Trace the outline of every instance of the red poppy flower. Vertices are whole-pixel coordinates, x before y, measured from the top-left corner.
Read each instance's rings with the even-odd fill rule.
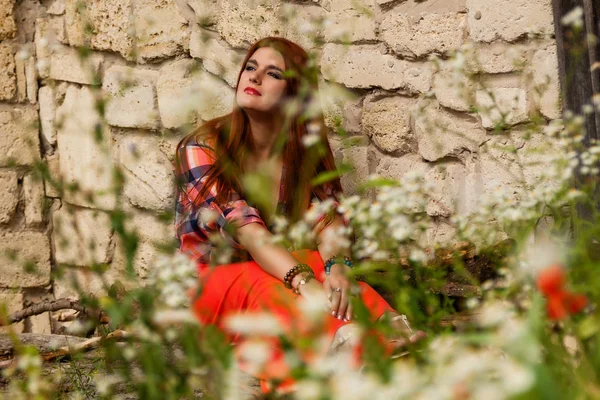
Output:
[[[549,318],[555,320],[565,319],[568,315],[579,313],[587,304],[587,298],[583,295],[573,293],[565,289],[565,285],[566,281],[563,267],[555,264],[547,268],[540,273],[537,280],[537,287],[543,293],[547,299],[547,313]]]

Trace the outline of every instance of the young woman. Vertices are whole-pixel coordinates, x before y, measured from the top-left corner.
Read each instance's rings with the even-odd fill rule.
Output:
[[[338,343],[353,324],[353,311],[351,301],[351,282],[347,276],[352,261],[338,261],[348,254],[329,238],[345,223],[341,215],[324,215],[313,225],[318,249],[290,253],[285,247],[269,243],[274,215],[284,216],[290,221],[296,221],[311,207],[313,201],[335,200],[342,191],[339,177],[319,186],[311,186],[310,181],[320,173],[336,169],[328,142],[323,117],[320,112],[309,112],[315,103],[317,88],[316,68],[305,51],[293,42],[280,38],[269,37],[260,40],[249,49],[239,74],[233,112],[203,124],[180,142],[177,149],[177,169],[180,186],[176,214],[176,228],[181,250],[197,260],[202,291],[194,301],[193,310],[202,323],[224,327],[225,317],[234,313],[266,310],[274,314],[291,335],[303,332],[303,321],[295,300],[300,296],[323,300],[324,306],[330,307],[331,317],[327,317],[326,330],[332,343]],[[374,322],[386,315],[398,331],[398,338],[392,346],[400,347],[423,337],[423,332],[413,333],[405,319],[400,317],[387,302],[366,283],[359,281],[360,295]],[[262,201],[250,201],[249,191],[243,185],[244,175],[266,170],[268,190]],[[269,390],[268,379],[281,377],[281,350],[260,374],[263,391]],[[307,135],[317,135],[325,151],[316,157],[302,144]],[[229,336],[233,343],[241,343],[243,335],[234,333]],[[226,262],[219,259],[223,252],[231,257]],[[294,384],[289,378],[282,386]]]

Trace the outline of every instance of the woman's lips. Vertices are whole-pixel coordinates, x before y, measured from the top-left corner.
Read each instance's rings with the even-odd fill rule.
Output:
[[[261,96],[260,91],[259,93],[256,89],[249,87],[248,87],[244,89],[244,92],[249,94],[254,95]]]

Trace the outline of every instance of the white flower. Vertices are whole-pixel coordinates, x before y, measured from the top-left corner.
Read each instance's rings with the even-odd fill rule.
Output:
[[[561,24],[567,26],[571,26],[579,28],[583,26],[583,9],[581,6],[577,6],[570,11],[561,18]]]
[[[283,333],[282,327],[279,322],[273,314],[265,312],[251,312],[243,314],[237,314],[228,316],[225,321],[225,328],[231,332],[246,335],[256,335],[277,336]]]
[[[302,137],[302,142],[303,146],[307,148],[311,147],[320,142],[321,139],[319,134],[315,133],[308,133]]]
[[[220,214],[216,212],[216,211],[205,208],[201,208],[199,212],[199,219],[201,223],[202,224],[206,226],[211,224],[217,220]]]
[[[236,351],[237,356],[241,358],[247,370],[247,372],[257,374],[260,372],[265,364],[271,356],[272,351],[272,347],[266,340],[256,339],[245,340],[244,342],[237,346]]]
[[[94,377],[96,389],[101,396],[105,396],[109,395],[109,391],[111,387],[118,383],[122,381],[122,380],[119,376],[111,374],[102,375],[97,373]]]
[[[154,312],[153,320],[156,324],[161,325],[172,325],[180,323],[186,323],[197,324],[198,322],[197,318],[193,315],[190,309],[184,309],[180,310],[160,310]]]
[[[297,300],[299,309],[310,321],[317,322],[323,320],[326,314],[329,310],[327,306],[327,300],[326,296],[323,291],[318,293],[320,294],[308,296],[302,296]]]
[[[319,382],[312,380],[302,380],[296,384],[295,397],[299,399],[314,400],[318,400],[322,398],[323,391],[322,386]]]
[[[411,261],[421,263],[425,263],[429,260],[429,256],[422,249],[414,248],[416,249],[412,249],[409,258]]]
[[[388,224],[390,231],[391,235],[394,239],[398,241],[403,241],[410,237],[411,231],[411,224],[409,219],[404,215],[400,214],[390,219]]]
[[[507,358],[498,360],[497,368],[500,373],[501,378],[500,381],[502,382],[504,390],[510,395],[515,395],[526,391],[534,384],[535,380],[533,372],[510,358]]]
[[[480,313],[477,317],[477,320],[481,326],[486,327],[496,326],[504,321],[513,315],[513,312],[508,303],[499,300],[495,300],[484,303]]]

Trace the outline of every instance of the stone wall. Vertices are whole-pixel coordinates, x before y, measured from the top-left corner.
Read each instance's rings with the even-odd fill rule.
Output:
[[[454,230],[449,216],[475,208],[480,196],[499,187],[507,189],[523,184],[511,172],[520,152],[536,139],[519,134],[527,122],[535,118],[547,121],[560,117],[556,56],[550,0],[318,0],[308,1],[192,0],[99,0],[88,2],[72,0],[0,0],[0,258],[0,299],[11,313],[40,300],[74,296],[72,279],[86,291],[100,294],[103,285],[90,270],[91,265],[107,266],[106,283],[124,279],[125,254],[107,211],[122,208],[133,218],[127,224],[138,232],[139,246],[134,270],[142,279],[159,246],[173,239],[172,223],[159,216],[173,211],[175,196],[172,171],[173,147],[191,126],[226,113],[232,105],[235,81],[245,49],[260,36],[275,35],[287,37],[317,52],[322,74],[321,86],[331,140],[338,161],[353,161],[356,171],[342,180],[348,194],[371,173],[397,178],[410,171],[423,171],[435,189],[427,210],[436,223],[427,236],[431,242],[452,237]],[[17,326],[18,331],[47,332],[60,330],[60,312],[33,317]],[[516,140],[516,153],[506,157],[491,157],[488,146]],[[333,133],[335,121],[341,117],[343,127],[359,144],[346,148]],[[501,115],[498,110],[486,111],[489,104],[497,104],[507,125],[516,127],[513,135],[493,135]],[[119,166],[126,180],[123,192],[113,193],[112,165]],[[59,178],[67,184],[62,189],[52,183]],[[450,56],[460,48],[466,56]],[[68,267],[59,275],[58,265]],[[312,37],[323,39],[316,46]],[[541,95],[536,88],[547,87]]]

